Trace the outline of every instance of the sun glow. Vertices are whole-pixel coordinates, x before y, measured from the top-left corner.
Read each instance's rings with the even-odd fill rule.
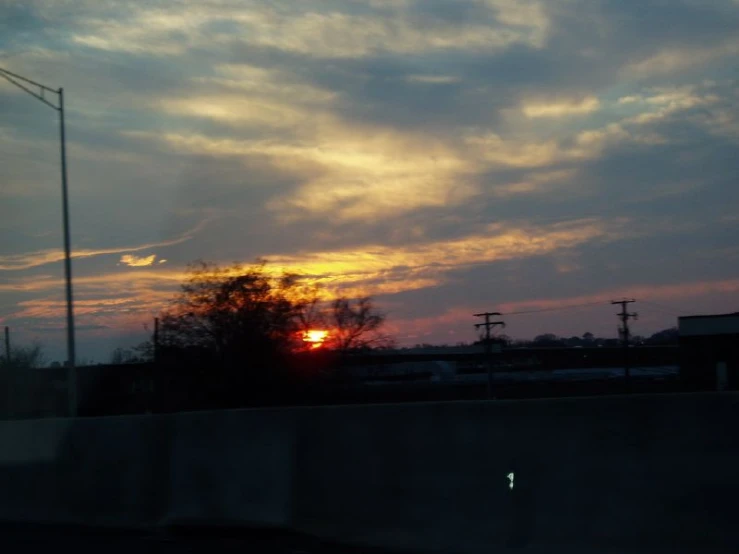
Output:
[[[305,332],[303,337],[303,341],[310,344],[310,347],[313,349],[320,348],[324,343],[329,333],[325,330],[314,330],[312,329]]]

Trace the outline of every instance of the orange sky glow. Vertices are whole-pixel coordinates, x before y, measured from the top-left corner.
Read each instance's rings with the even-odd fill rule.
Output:
[[[67,91],[70,207],[78,349],[82,358],[105,361],[115,347],[134,346],[149,336],[151,323],[177,292],[191,262],[201,259],[224,265],[265,259],[270,273],[295,272],[323,298],[372,296],[387,316],[387,331],[402,345],[475,341],[473,312],[553,311],[507,316],[505,333],[520,339],[542,333],[615,336],[617,321],[609,300],[626,296],[637,298],[635,334],[649,334],[676,324],[678,315],[739,311],[739,187],[735,186],[739,167],[739,81],[732,71],[738,50],[739,7],[735,0],[677,3],[644,11],[638,2],[582,2],[575,8],[566,0],[459,0],[455,2],[164,0],[153,5],[135,0],[81,3],[71,14],[64,2],[29,3],[20,13],[14,3],[0,6],[0,21],[26,21],[29,27],[9,28],[0,41],[0,67]],[[0,324],[10,326],[17,345],[39,340],[54,360],[64,357],[64,282],[59,192],[58,127],[45,106],[0,78]],[[305,342],[319,347],[328,337],[313,329]]]

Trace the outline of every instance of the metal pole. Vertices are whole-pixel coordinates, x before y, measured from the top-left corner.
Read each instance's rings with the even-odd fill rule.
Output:
[[[73,302],[71,261],[71,247],[69,217],[67,174],[64,101],[63,88],[58,88],[59,104],[60,144],[62,183],[63,220],[64,246],[65,257],[64,261],[66,288],[66,299],[68,370],[68,389],[69,417],[77,417],[77,384]]]
[[[5,344],[5,351],[7,366],[10,371],[11,361],[10,337],[9,327],[5,326],[4,330]]]
[[[625,383],[627,392],[630,392],[631,384],[631,378],[629,354],[629,348],[630,336],[628,325],[627,315],[625,313],[623,321],[623,345],[624,371]]]
[[[485,327],[485,357],[487,368],[487,398],[492,399],[492,392],[493,388],[492,375],[491,350],[490,337],[490,313],[484,313],[485,321],[484,325]]]
[[[5,375],[7,381],[6,402],[6,414],[7,419],[11,419],[13,415],[13,392],[15,388],[14,374],[11,362],[10,335],[9,327],[5,326],[4,330],[5,344],[5,349],[7,365]]]
[[[159,361],[159,318],[155,316],[154,321],[153,348],[153,360],[155,364]]]
[[[158,409],[159,403],[157,394],[161,387],[156,385],[162,382],[161,378],[159,376],[159,368],[158,366],[160,358],[159,341],[159,318],[155,316],[154,321],[153,348],[153,363],[150,372],[150,381],[151,385],[150,404],[149,412],[151,413]]]
[[[63,232],[64,236],[66,295],[67,313],[68,387],[69,415],[74,418],[77,414],[77,382],[74,328],[70,237],[67,174],[63,87],[56,90],[22,76],[0,68],[0,76],[45,104],[58,111],[60,126],[60,143],[63,213]],[[57,106],[45,99],[45,92],[53,93],[58,95],[59,105]],[[38,92],[29,87],[38,87]]]

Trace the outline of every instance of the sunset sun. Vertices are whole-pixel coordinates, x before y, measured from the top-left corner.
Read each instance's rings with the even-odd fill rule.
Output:
[[[324,343],[329,333],[325,330],[314,330],[312,329],[305,332],[303,337],[303,341],[310,344],[312,349],[320,348]]]

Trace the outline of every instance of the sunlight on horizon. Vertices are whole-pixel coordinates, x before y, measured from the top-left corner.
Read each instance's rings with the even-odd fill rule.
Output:
[[[305,332],[303,337],[303,341],[310,344],[310,349],[316,349],[322,347],[328,337],[329,333],[327,330],[318,330],[312,329]]]

